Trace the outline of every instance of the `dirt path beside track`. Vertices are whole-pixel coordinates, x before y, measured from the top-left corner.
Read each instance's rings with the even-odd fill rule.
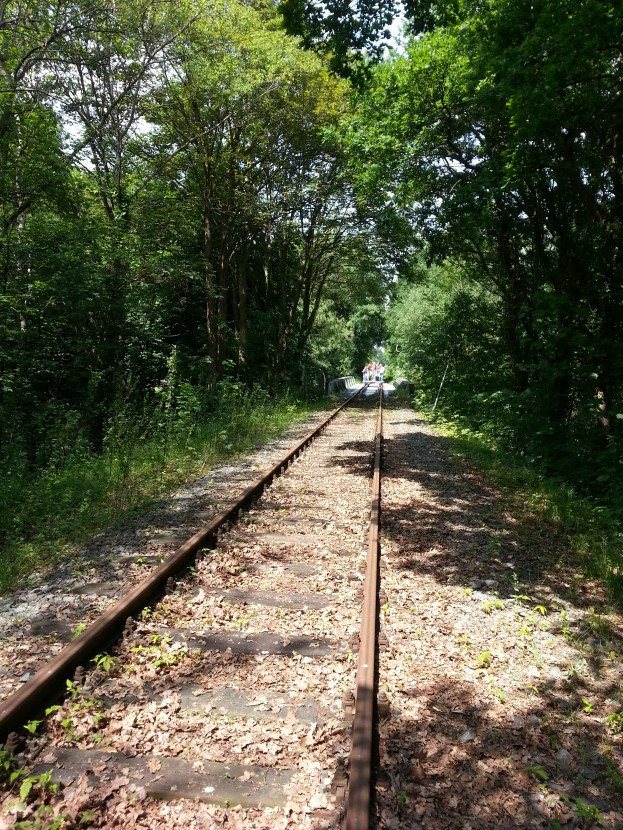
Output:
[[[384,419],[385,448],[383,480],[381,584],[388,596],[380,621],[390,644],[380,656],[379,684],[388,697],[388,711],[380,713],[380,763],[376,808],[381,828],[476,828],[617,826],[623,819],[621,717],[622,618],[607,610],[599,587],[582,581],[560,530],[537,519],[527,508],[496,491],[484,476],[449,458],[447,440],[434,434],[410,409],[396,404],[387,406]]]

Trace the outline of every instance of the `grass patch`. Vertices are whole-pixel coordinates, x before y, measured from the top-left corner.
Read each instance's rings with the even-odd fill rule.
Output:
[[[94,534],[118,525],[157,498],[171,492],[182,483],[205,473],[219,462],[233,458],[282,433],[285,429],[316,411],[333,406],[329,401],[305,402],[284,396],[274,401],[266,395],[249,394],[234,387],[216,404],[213,400],[209,412],[200,413],[179,407],[176,411],[162,407],[147,420],[135,417],[130,413],[119,412],[109,426],[102,453],[92,453],[78,440],[68,440],[61,461],[36,474],[13,465],[0,469],[3,485],[0,503],[0,592],[6,593],[25,577],[71,558],[77,547],[88,542]]]
[[[473,463],[492,478],[502,491],[517,494],[532,512],[543,520],[558,524],[564,529],[577,556],[578,562],[586,577],[600,580],[613,601],[623,608],[623,521],[613,510],[597,501],[577,494],[569,484],[555,478],[546,476],[522,464],[519,459],[500,447],[493,438],[469,426],[465,419],[423,406],[420,401],[414,404],[420,414],[444,436],[450,440],[450,450],[453,455]]]

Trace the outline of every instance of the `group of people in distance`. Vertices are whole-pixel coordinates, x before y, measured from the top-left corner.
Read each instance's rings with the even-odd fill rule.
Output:
[[[374,362],[364,367],[363,374],[363,382],[368,382],[377,381],[383,384],[383,380],[385,368],[382,364]]]

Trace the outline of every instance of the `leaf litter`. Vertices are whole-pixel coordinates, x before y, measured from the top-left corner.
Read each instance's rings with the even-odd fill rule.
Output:
[[[379,682],[389,699],[389,715],[380,722],[380,773],[376,805],[379,828],[484,828],[617,827],[623,820],[623,762],[620,672],[623,649],[621,616],[609,607],[600,586],[584,580],[561,529],[534,516],[521,500],[497,491],[481,472],[451,458],[446,442],[405,406],[388,406],[384,419],[381,585],[388,597],[381,611],[381,628],[388,637],[388,649],[380,653]]]
[[[390,705],[379,722],[381,771],[377,775],[376,818],[378,828],[616,827],[623,821],[621,661],[623,653],[621,620],[597,585],[583,580],[560,528],[536,518],[525,505],[496,490],[481,473],[451,459],[444,442],[408,408],[390,405],[386,410],[381,582],[387,594],[379,619],[389,645],[380,655],[379,679]],[[143,621],[114,654],[135,667],[92,680],[94,705],[73,710],[71,700],[50,717],[48,739],[31,738],[25,756],[54,759],[54,747],[77,746],[151,756],[152,774],[164,756],[188,758],[199,773],[209,759],[295,770],[284,808],[259,809],[150,799],[144,786],[125,786],[123,774],[93,785],[87,775],[79,776],[57,796],[35,794],[23,812],[4,801],[3,821],[9,826],[46,805],[70,827],[89,820],[92,827],[337,827],[342,813],[331,791],[332,774],[348,758],[349,742],[340,703],[344,690],[354,687],[356,656],[339,648],[359,627],[359,606],[351,600],[360,582],[369,504],[369,469],[353,447],[371,438],[370,419],[355,411],[331,428],[326,438],[305,453],[235,528],[221,536],[217,551],[206,555],[186,582]],[[159,629],[280,633],[284,639],[302,635],[331,637],[337,649],[331,657],[187,653],[182,639],[166,642]],[[258,717],[230,717],[227,707],[204,708],[193,715],[182,713],[180,689],[185,682],[204,695],[224,686],[246,690]],[[321,593],[331,599],[325,608],[299,610],[228,601],[226,592],[249,584],[254,590]],[[322,717],[312,723],[297,720],[295,712],[312,698],[321,703]],[[340,444],[354,451],[336,461]],[[320,466],[323,478],[320,488],[313,485]],[[276,717],[270,722],[258,716],[268,711]],[[19,669],[37,664],[24,658]],[[342,470],[339,485],[331,476]],[[305,537],[317,536],[315,547]]]
[[[99,770],[101,783],[93,787],[88,777],[78,776],[55,796],[48,797],[56,815],[67,815],[65,826],[78,826],[76,803],[93,827],[171,827],[320,828],[337,826],[344,809],[330,788],[336,769],[348,757],[348,725],[340,704],[345,692],[354,688],[357,657],[349,651],[348,638],[359,630],[359,608],[353,597],[358,586],[357,566],[365,547],[370,487],[369,474],[374,432],[375,410],[365,408],[346,411],[235,526],[220,535],[217,548],[198,558],[196,568],[157,605],[138,620],[134,632],[114,648],[114,672],[87,671],[84,688],[49,716],[45,736],[31,738],[24,760],[66,748],[109,751],[130,758],[146,756],[152,781],[164,774],[167,757],[187,760],[198,773],[208,761],[293,770],[284,807],[267,809],[178,802],[163,803],[149,797],[145,787],[108,781],[105,762]],[[198,634],[232,633],[243,638],[270,632],[287,644],[300,637],[326,638],[333,649],[314,656],[205,651],[201,654],[187,644]],[[229,599],[227,592],[250,590],[301,597],[311,594],[329,599],[324,608],[273,605]],[[187,712],[182,705],[184,686],[192,688],[187,698],[201,701],[222,688],[244,691],[251,714],[233,715],[228,705],[209,705]],[[8,811],[12,822],[33,816],[39,805],[34,799],[22,810]]]

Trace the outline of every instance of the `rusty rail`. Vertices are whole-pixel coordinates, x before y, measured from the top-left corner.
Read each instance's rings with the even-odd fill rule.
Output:
[[[379,408],[376,427],[375,451],[371,510],[360,635],[355,707],[350,756],[350,773],[345,826],[345,830],[368,830],[370,823],[371,788],[372,784],[372,757],[375,704],[376,654],[376,635],[378,612],[379,570],[379,533],[381,486],[383,386],[380,387]]]
[[[23,687],[0,704],[0,741],[4,741],[9,733],[19,730],[26,721],[65,689],[65,684],[79,665],[85,665],[96,654],[120,636],[127,618],[147,605],[164,590],[168,579],[188,564],[199,550],[214,545],[218,529],[236,519],[239,512],[250,504],[288,466],[365,387],[364,385],[346,400],[253,484],[246,488],[234,504],[220,512],[211,522],[182,545],[135,587],[45,665]]]

